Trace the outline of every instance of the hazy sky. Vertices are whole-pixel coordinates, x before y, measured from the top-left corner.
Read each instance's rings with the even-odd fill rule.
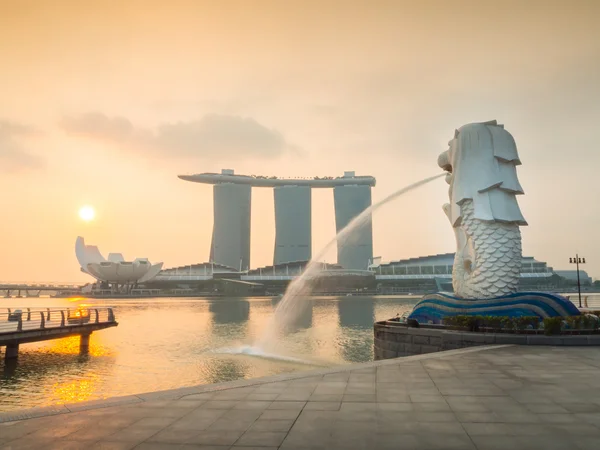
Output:
[[[346,169],[375,176],[374,201],[419,179],[439,173],[436,156],[446,148],[455,128],[469,122],[497,119],[515,136],[523,163],[518,173],[526,194],[519,202],[529,225],[523,229],[523,251],[558,268],[569,268],[568,258],[578,251],[589,260],[585,270],[600,278],[600,184],[596,174],[600,165],[600,1],[451,1],[306,1],[51,1],[0,0],[0,207],[3,213],[0,241],[0,280],[88,280],[78,269],[73,249],[78,234],[105,252],[123,252],[127,258],[146,257],[169,266],[207,261],[212,227],[212,187],[180,181],[176,175],[232,168],[240,173],[285,176],[338,176]],[[387,260],[454,251],[454,235],[440,206],[447,201],[447,187],[442,178],[386,207],[374,217],[374,252]],[[253,189],[252,267],[271,264],[273,256],[274,222],[272,189]],[[313,195],[313,254],[334,235],[332,190],[316,190]],[[76,213],[86,203],[97,208],[97,220],[86,225]]]

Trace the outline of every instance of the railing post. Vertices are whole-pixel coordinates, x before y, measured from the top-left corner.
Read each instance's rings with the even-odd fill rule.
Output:
[[[40,324],[40,328],[43,329],[45,328],[45,321],[44,312],[40,312],[41,321]]]
[[[99,323],[99,314],[98,309],[95,309],[95,323]]]
[[[47,308],[47,320],[49,321],[51,320],[50,309],[51,308]]]
[[[61,312],[61,325],[59,326],[64,327],[65,325],[65,317],[64,310],[59,311]]]
[[[108,320],[109,322],[113,322],[115,321],[114,314],[112,308],[108,308]]]
[[[18,323],[17,331],[22,331],[22,314],[23,313],[19,314]]]
[[[30,321],[31,319],[31,313],[30,308],[27,308],[27,321]]]

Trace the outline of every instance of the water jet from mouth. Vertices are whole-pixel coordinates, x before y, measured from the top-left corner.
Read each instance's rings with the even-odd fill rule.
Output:
[[[372,205],[357,216],[331,240],[321,250],[306,266],[302,274],[291,282],[260,338],[256,340],[253,348],[263,349],[272,347],[272,343],[276,342],[279,332],[289,326],[301,312],[307,302],[301,298],[311,295],[316,280],[322,276],[320,262],[324,256],[336,243],[343,247],[353,233],[369,223],[372,213],[400,196],[446,175],[446,172],[422,180],[405,187],[389,195],[380,201]]]

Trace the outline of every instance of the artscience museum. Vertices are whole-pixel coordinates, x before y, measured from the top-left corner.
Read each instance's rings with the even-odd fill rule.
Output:
[[[121,253],[110,253],[106,259],[100,252],[97,246],[93,245],[86,245],[83,237],[78,237],[75,246],[75,252],[82,272],[89,274],[106,287],[110,287],[117,291],[123,290],[127,291],[132,287],[138,284],[150,281],[162,270],[163,262],[153,264],[146,258],[137,258],[132,261],[126,261]]]

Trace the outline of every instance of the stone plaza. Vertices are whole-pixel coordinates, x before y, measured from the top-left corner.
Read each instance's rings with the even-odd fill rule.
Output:
[[[303,372],[110,399],[0,414],[0,449],[111,449],[115,450],[202,449],[283,449],[472,449],[485,450],[508,449],[595,449],[600,447],[600,350],[596,347],[484,346],[339,367],[319,371]]]

